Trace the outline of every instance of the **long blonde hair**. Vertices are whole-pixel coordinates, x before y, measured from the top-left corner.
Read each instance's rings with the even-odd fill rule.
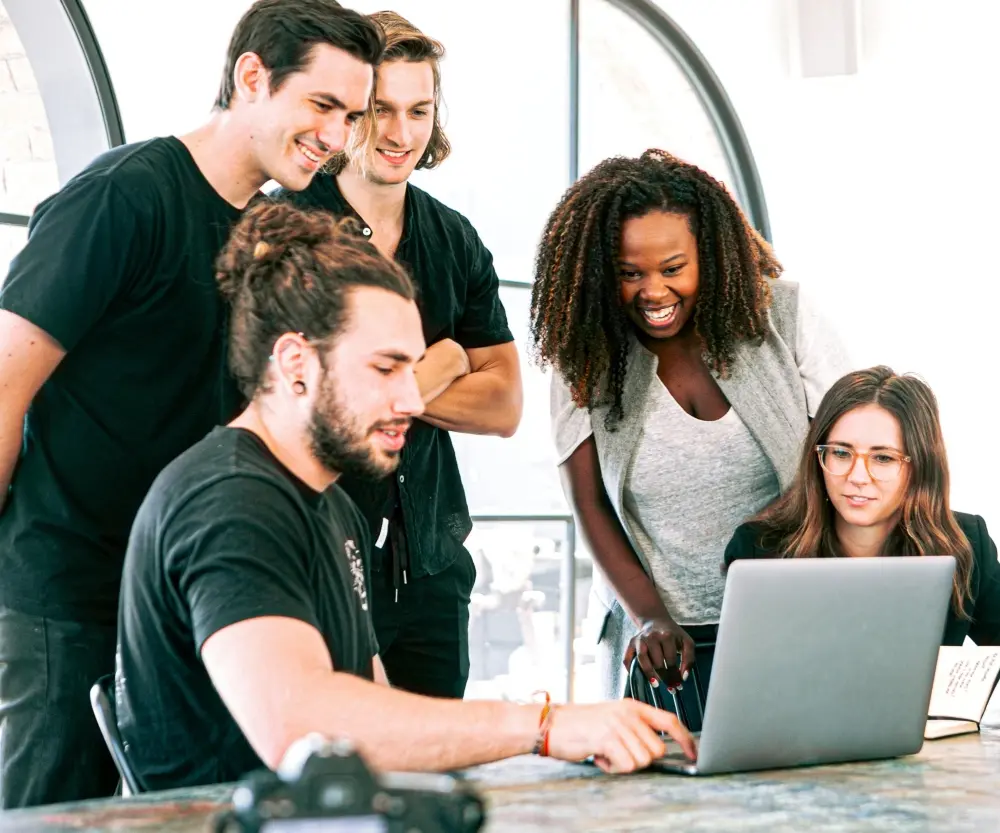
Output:
[[[445,55],[444,47],[440,42],[426,35],[398,13],[391,11],[379,11],[368,16],[384,31],[386,46],[381,58],[380,67],[392,61],[419,63],[427,62],[431,66],[434,86],[434,120],[431,136],[422,157],[415,166],[416,170],[436,168],[450,155],[451,145],[441,125],[441,84],[440,61]],[[355,125],[344,151],[335,155],[326,166],[327,172],[336,176],[352,161],[363,172],[366,167],[378,135],[378,119],[376,111],[377,79],[365,115]]]

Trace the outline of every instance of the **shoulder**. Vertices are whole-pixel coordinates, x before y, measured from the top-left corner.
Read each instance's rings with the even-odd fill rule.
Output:
[[[327,173],[317,173],[306,188],[300,191],[295,191],[284,188],[279,188],[270,193],[268,198],[277,201],[289,202],[301,208],[321,209],[339,215],[345,214],[346,204],[337,186],[335,176]]]
[[[417,222],[423,226],[432,225],[454,243],[462,243],[468,250],[484,248],[482,242],[470,220],[457,210],[448,206],[419,187],[408,184],[408,193]]]
[[[982,516],[975,514],[953,511],[953,517],[968,539],[977,561],[983,557],[989,548],[988,543],[990,539],[985,520]]]
[[[256,520],[280,514],[298,513],[295,487],[269,460],[252,435],[239,429],[217,428],[166,466],[156,478],[148,494],[136,523],[153,523],[163,529],[192,518],[213,525],[229,523],[241,516]]]
[[[570,389],[557,371],[551,373],[550,394],[550,416],[552,435],[556,450],[556,466],[560,465],[566,461],[581,443],[594,433],[590,413],[587,409],[577,406],[572,397]]]
[[[794,347],[796,339],[796,329],[798,321],[800,288],[797,282],[781,279],[769,280],[771,300],[768,314],[775,328],[786,343]]]
[[[769,547],[765,539],[766,535],[764,527],[758,523],[748,522],[742,524],[736,528],[726,548],[724,555],[724,561],[726,566],[738,560],[775,557],[774,546]]]
[[[795,281],[783,278],[777,279],[769,279],[769,283],[772,297],[772,305],[777,305],[784,308],[797,306],[800,292],[800,284]]]
[[[157,137],[143,142],[124,145],[112,149],[98,157],[78,176],[84,179],[104,180],[112,182],[128,194],[143,194],[175,187],[183,179],[188,177],[197,170],[193,158],[180,141],[173,137]]]
[[[361,535],[366,534],[368,524],[356,503],[339,484],[335,483],[327,490],[326,500],[329,510],[337,520],[345,527],[345,531]]]
[[[115,211],[115,207],[119,205],[127,209],[132,222],[157,215],[158,210],[171,199],[185,198],[186,190],[182,154],[185,149],[174,147],[170,138],[156,138],[142,142],[116,147],[99,156],[67,182],[65,186],[38,206],[33,221],[49,214],[57,215],[78,203],[87,210],[91,217]],[[188,178],[193,168],[193,160],[189,160]],[[123,219],[120,212],[116,218]]]

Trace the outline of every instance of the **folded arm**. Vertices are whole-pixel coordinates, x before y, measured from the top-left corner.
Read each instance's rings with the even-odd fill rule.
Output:
[[[446,339],[431,346],[417,368],[418,383],[424,396],[426,409],[421,419],[442,429],[464,433],[492,435],[507,437],[513,436],[521,419],[523,399],[519,356],[514,342],[465,350],[454,341]],[[468,358],[463,362],[458,351]]]

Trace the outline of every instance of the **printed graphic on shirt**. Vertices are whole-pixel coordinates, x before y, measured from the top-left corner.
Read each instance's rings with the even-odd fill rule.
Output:
[[[354,540],[348,539],[345,544],[345,549],[353,580],[353,588],[361,602],[362,609],[367,612],[368,608],[363,563]]]

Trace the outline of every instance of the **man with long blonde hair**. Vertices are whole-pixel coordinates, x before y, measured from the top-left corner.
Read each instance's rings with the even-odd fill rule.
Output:
[[[472,525],[449,431],[502,436],[512,436],[521,418],[522,397],[519,359],[498,293],[499,283],[490,254],[467,219],[407,181],[414,170],[434,168],[446,159],[451,149],[440,122],[442,46],[395,12],[380,12],[370,16],[384,29],[386,45],[367,119],[359,122],[346,149],[304,192],[283,194],[299,204],[357,218],[364,234],[383,254],[405,265],[416,283],[427,351],[416,370],[425,409],[409,433],[398,472],[386,479],[345,478],[341,483],[365,514],[375,545],[372,609],[381,656],[393,685],[422,694],[461,698],[468,678],[468,604],[475,578],[474,564],[463,543]]]

